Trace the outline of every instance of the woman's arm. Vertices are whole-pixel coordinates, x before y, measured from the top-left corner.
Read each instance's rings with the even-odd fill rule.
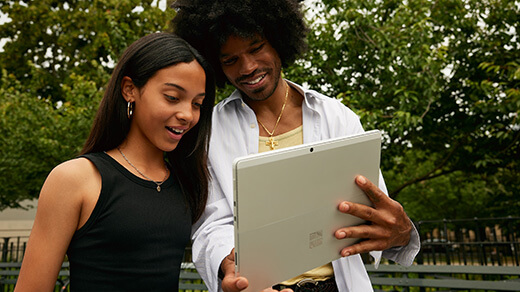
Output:
[[[59,271],[63,262],[66,251],[74,232],[83,225],[90,215],[99,195],[101,184],[101,178],[92,163],[86,159],[81,158],[68,161],[59,165],[51,171],[41,190],[34,224],[29,239],[15,291],[53,291]],[[95,198],[94,203],[91,198]]]

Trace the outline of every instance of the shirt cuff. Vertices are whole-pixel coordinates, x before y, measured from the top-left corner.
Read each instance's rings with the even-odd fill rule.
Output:
[[[383,251],[383,257],[404,266],[411,266],[415,258],[419,252],[421,247],[419,234],[415,226],[412,221],[412,229],[410,233],[410,239],[409,243],[405,246],[394,247]]]

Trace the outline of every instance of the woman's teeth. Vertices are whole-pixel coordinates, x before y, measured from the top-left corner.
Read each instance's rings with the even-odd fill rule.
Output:
[[[181,134],[186,130],[182,129],[177,129],[169,127],[167,127],[167,129],[176,134]]]

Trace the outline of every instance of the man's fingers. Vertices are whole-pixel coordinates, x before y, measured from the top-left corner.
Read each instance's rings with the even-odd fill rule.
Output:
[[[385,248],[381,249],[381,244],[378,244],[378,241],[374,240],[368,240],[364,241],[361,241],[358,243],[342,249],[341,252],[341,256],[345,257],[348,256],[365,253],[376,250],[385,250],[383,249]]]
[[[380,251],[396,246],[405,246],[410,240],[411,223],[401,204],[393,200],[389,197],[375,185],[363,176],[357,176],[355,179],[356,184],[360,187],[373,203],[373,207],[351,202],[341,202],[338,207],[339,211],[354,216],[369,222],[361,225],[346,227],[338,229],[335,233],[336,239],[353,238],[358,238],[363,240],[351,246],[343,248],[340,255],[347,256],[355,254],[364,253],[375,250]]]
[[[386,239],[391,234],[384,227],[376,225],[360,225],[358,226],[354,226],[341,228],[337,230],[334,234],[337,239],[354,238],[363,239],[365,240],[370,239],[377,240],[382,239]]]
[[[355,180],[356,184],[361,188],[374,205],[378,205],[381,201],[386,199],[388,198],[384,192],[382,191],[374,184],[369,180],[363,176],[359,175],[355,177]]]
[[[377,211],[377,210],[372,207],[361,204],[349,202],[341,202],[338,209],[343,213],[349,214],[367,221],[372,222],[376,221],[378,220],[380,215]]]
[[[246,289],[248,286],[248,281],[247,279],[243,277],[239,277],[235,283],[235,287],[236,285],[237,289],[242,290]]]
[[[234,275],[226,275],[222,281],[222,287],[223,291],[228,292],[238,292],[243,290],[247,288],[248,286],[248,281],[246,278],[242,277],[235,278]]]
[[[221,268],[224,273],[224,277],[222,280],[222,287],[223,291],[228,292],[238,292],[243,290],[247,288],[249,284],[247,279],[243,277],[235,277],[234,251],[234,247],[229,255],[225,257],[221,264]]]

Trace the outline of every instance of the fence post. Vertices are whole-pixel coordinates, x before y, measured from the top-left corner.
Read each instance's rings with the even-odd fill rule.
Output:
[[[487,261],[484,248],[483,242],[481,238],[481,232],[478,218],[474,216],[474,220],[476,228],[475,231],[478,249],[478,253],[479,261],[480,265],[487,265]]]
[[[2,250],[2,254],[1,259],[3,262],[7,261],[7,257],[9,248],[8,246],[10,238],[11,237],[3,237],[4,241]]]
[[[510,246],[516,267],[520,265],[519,260],[518,249],[517,251],[516,245],[518,245],[520,248],[520,244],[517,244],[516,237],[515,235],[516,235],[515,229],[514,229],[512,224],[512,220],[508,220],[508,229]],[[508,215],[508,219],[510,219],[513,217],[509,216]]]
[[[446,263],[447,265],[451,265],[451,254],[449,250],[450,246],[449,241],[450,243],[449,237],[447,225],[448,220],[447,219],[443,219],[443,231],[445,235],[445,242],[440,241],[443,244],[445,252],[446,259]]]
[[[492,263],[493,266],[495,262],[496,259],[498,265],[501,266],[502,264],[502,262],[500,256],[500,246],[494,246],[491,252],[491,256],[490,256]],[[492,227],[491,232],[494,242],[499,243],[496,230],[496,225]]]

